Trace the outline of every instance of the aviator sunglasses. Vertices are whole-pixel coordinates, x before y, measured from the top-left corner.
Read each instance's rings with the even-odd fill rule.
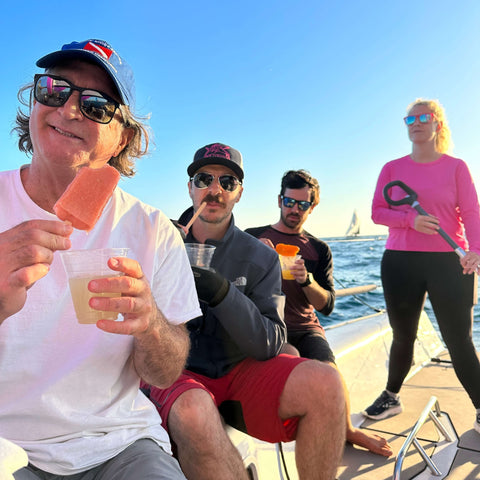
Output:
[[[204,189],[209,187],[212,183],[216,177],[214,175],[204,172],[199,172],[189,179],[194,183],[196,188],[200,189]],[[218,177],[218,179],[220,185],[223,190],[230,192],[234,191],[242,183],[239,179],[232,175],[222,175]]]
[[[95,122],[102,124],[108,124],[113,118],[119,103],[104,93],[91,89],[77,87],[67,80],[61,77],[47,74],[37,74],[34,78],[34,98],[43,105],[51,107],[59,107],[64,105],[75,90],[79,92],[79,107],[82,114],[87,118]]]
[[[415,115],[411,115],[404,117],[404,121],[407,126],[409,126],[413,125],[416,119],[418,118],[420,123],[425,124],[431,123],[435,119],[435,115],[432,113],[423,113],[425,114]]]
[[[313,202],[306,201],[302,201],[296,200],[290,197],[287,197],[282,195],[281,198],[283,202],[283,205],[288,208],[293,208],[296,203],[298,205],[298,209],[302,211],[306,211],[311,207],[312,203]]]

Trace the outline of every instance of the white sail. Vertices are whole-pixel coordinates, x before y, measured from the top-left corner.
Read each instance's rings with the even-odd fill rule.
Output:
[[[350,224],[346,232],[345,236],[350,237],[359,235],[360,231],[360,221],[358,215],[357,210],[354,210]]]

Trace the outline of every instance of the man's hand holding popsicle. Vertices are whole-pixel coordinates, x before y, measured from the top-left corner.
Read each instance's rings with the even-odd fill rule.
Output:
[[[123,322],[103,319],[97,322],[97,327],[110,333],[133,335],[140,335],[151,328],[151,320],[156,318],[157,309],[149,286],[137,261],[121,257],[115,257],[108,260],[108,266],[113,270],[124,274],[121,276],[95,279],[88,283],[88,288],[91,292],[100,294],[105,292],[120,293],[121,297],[94,297],[89,300],[90,307],[97,310],[122,313],[124,318]],[[60,219],[70,222],[74,228],[88,231],[92,230],[100,217],[120,178],[119,172],[108,164],[101,168],[95,169],[88,167],[81,168],[64,193],[56,203],[54,209]]]

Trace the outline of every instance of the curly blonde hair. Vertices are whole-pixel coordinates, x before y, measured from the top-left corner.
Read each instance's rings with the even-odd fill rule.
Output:
[[[436,120],[440,126],[440,128],[437,132],[435,140],[435,146],[437,151],[441,153],[446,153],[453,149],[453,143],[451,139],[451,132],[447,120],[444,108],[438,100],[418,98],[407,107],[407,114],[409,114],[413,108],[418,105],[425,106],[434,114]]]
[[[146,120],[147,118],[136,117],[125,104],[118,106],[123,119],[123,128],[132,130],[134,133],[131,140],[117,156],[110,159],[108,163],[113,167],[117,169],[122,176],[127,177],[133,177],[135,174],[135,160],[148,153],[149,139],[148,127],[141,120]],[[28,155],[32,155],[34,151],[30,135],[30,129],[29,124],[32,105],[33,93],[33,82],[20,88],[17,96],[21,104],[29,109],[29,113],[24,113],[20,107],[17,111],[16,126],[11,130],[19,135],[18,145],[20,150],[24,152]],[[30,96],[28,100],[24,99],[26,95]]]

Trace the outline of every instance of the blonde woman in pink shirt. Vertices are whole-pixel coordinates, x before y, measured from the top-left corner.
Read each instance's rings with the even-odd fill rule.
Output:
[[[438,101],[418,99],[409,106],[404,119],[412,146],[411,154],[387,163],[380,173],[372,204],[372,218],[375,223],[389,226],[389,233],[381,266],[382,285],[393,335],[386,389],[362,414],[372,419],[381,419],[403,412],[399,392],[411,365],[419,318],[428,293],[443,339],[449,351],[456,374],[471,399],[476,411],[475,430],[480,434],[480,363],[472,339],[473,307],[477,294],[474,273],[480,264],[480,210],[476,190],[466,162],[446,154],[451,146],[450,133],[443,108]],[[390,206],[383,197],[383,190],[386,184],[396,180],[402,181],[418,194],[418,202],[430,215],[421,215],[409,205]],[[460,259],[438,232],[440,227],[467,253]],[[391,199],[398,200],[405,197],[405,192],[397,186],[390,190]]]

